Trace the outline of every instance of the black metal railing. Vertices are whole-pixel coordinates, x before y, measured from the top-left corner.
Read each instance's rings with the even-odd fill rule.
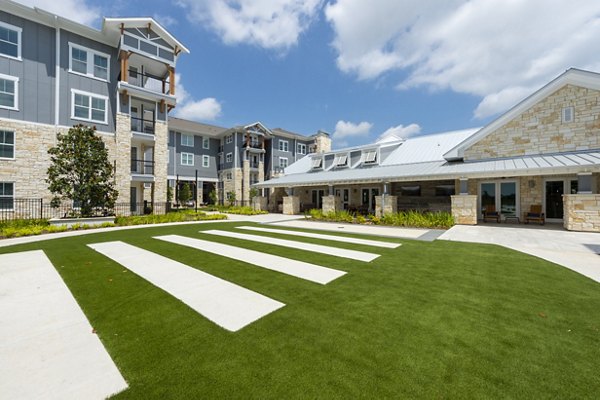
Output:
[[[218,147],[218,152],[221,153],[223,152],[224,147],[225,146],[221,145]]]
[[[260,142],[256,142],[252,141],[244,144],[244,147],[248,147],[252,148],[261,149],[263,148],[261,143]]]
[[[143,175],[154,175],[154,161],[131,159],[131,173]]]
[[[250,168],[255,168],[255,169],[259,168],[259,162],[250,162]]]
[[[136,117],[131,117],[131,131],[135,132],[155,135],[155,121]]]
[[[165,94],[169,94],[170,89],[170,85],[168,79],[154,75],[146,73],[142,73],[136,70],[129,69],[127,82],[132,85],[146,89],[151,91],[160,93]]]

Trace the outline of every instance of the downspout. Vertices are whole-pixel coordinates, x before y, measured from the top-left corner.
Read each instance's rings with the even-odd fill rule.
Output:
[[[55,127],[58,131],[59,119],[59,112],[60,106],[59,102],[60,98],[60,30],[58,22],[58,16],[55,16],[55,28],[56,32],[55,39],[56,43],[55,56]]]

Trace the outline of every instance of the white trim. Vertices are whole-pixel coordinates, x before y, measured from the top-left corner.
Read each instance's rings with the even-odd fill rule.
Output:
[[[233,153],[231,152],[227,153],[226,152],[225,161],[227,163],[229,163],[233,162]]]
[[[280,168],[287,168],[289,165],[289,159],[286,157],[279,157],[279,161],[278,166]],[[281,163],[282,160],[285,160],[285,166],[282,166]]]
[[[210,166],[210,157],[207,155],[202,155],[202,167],[205,168],[209,168]]]
[[[108,114],[109,98],[106,96],[96,94],[82,91],[75,89],[71,89],[71,119],[83,121],[93,123],[97,123],[105,125],[108,125]],[[75,116],[75,95],[77,94],[84,96],[88,96],[90,101],[89,106],[88,119]],[[102,99],[105,103],[104,116],[104,121],[93,120],[91,119],[92,105],[92,98]]]
[[[181,133],[180,138],[180,144],[181,146],[190,147],[194,147],[195,137],[195,136],[191,134]],[[184,143],[184,139],[183,141],[184,135],[186,138],[186,142],[188,143]],[[189,138],[191,138],[191,144],[189,144]]]
[[[105,82],[110,82],[110,71],[111,55],[97,51],[83,46],[75,43],[70,42],[68,43],[69,49],[69,68],[68,72],[73,74],[87,77],[93,79]],[[72,52],[73,48],[87,53],[86,67],[87,73],[83,73],[73,70],[72,65],[73,58],[72,57]],[[95,66],[94,61],[94,56],[96,55],[107,58],[107,78],[105,79],[94,75],[94,70]]]
[[[444,158],[448,160],[454,160],[462,158],[466,149],[473,145],[515,118],[519,115],[564,86],[569,84],[596,90],[600,90],[600,74],[588,71],[571,68],[526,98],[499,117],[466,139],[444,154]]]
[[[9,160],[15,160],[16,158],[16,130],[0,129],[0,132],[9,132],[13,134],[13,145],[12,143],[13,151],[13,157],[1,157],[0,155],[0,160],[8,161]],[[0,142],[0,144],[6,145],[6,143],[4,143]]]
[[[477,192],[478,197],[477,210],[477,216],[478,220],[482,214],[482,209],[481,205],[482,195],[481,186],[484,184],[494,184],[495,196],[495,203],[494,205],[496,209],[500,214],[503,219],[506,215],[501,213],[501,185],[504,183],[513,183],[515,186],[515,216],[521,218],[521,206],[520,185],[518,179],[500,179],[502,180],[494,179],[488,180],[483,180],[478,183]]]
[[[209,182],[216,183],[219,181],[218,178],[214,178],[202,177],[198,176],[198,182]],[[179,181],[195,181],[195,176],[184,176],[180,175],[179,177]],[[177,175],[168,175],[166,179],[176,181],[177,179]]]
[[[0,73],[0,79],[9,80],[13,81],[15,83],[13,97],[14,95],[14,106],[12,107],[0,105],[0,108],[3,109],[11,110],[15,111],[19,111],[19,81],[20,81],[19,77],[12,76],[3,74]]]
[[[307,145],[304,143],[297,143],[297,154],[306,155],[307,153]],[[300,151],[301,148],[303,148],[303,152]]]
[[[181,152],[180,155],[180,164],[183,166],[194,166],[194,153],[185,152]],[[185,163],[183,162],[184,158],[184,155],[186,155],[186,158],[190,156],[191,156],[191,160],[192,162],[191,164]]]
[[[16,31],[17,33],[18,38],[17,49],[17,57],[12,56],[1,53],[0,52],[0,57],[8,58],[13,60],[22,61],[22,28],[17,26],[16,26],[0,21],[0,27],[3,27],[7,29]]]
[[[208,137],[202,137],[202,148],[205,149],[210,149],[210,138]],[[206,143],[206,147],[205,145]]]
[[[278,150],[284,152],[289,152],[289,141],[287,140],[278,139]],[[285,143],[285,149],[286,150],[282,149],[282,144]]]

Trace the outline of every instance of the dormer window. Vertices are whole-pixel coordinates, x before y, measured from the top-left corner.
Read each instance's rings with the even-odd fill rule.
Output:
[[[372,164],[376,162],[377,155],[377,151],[375,150],[371,150],[364,153],[363,152],[364,159],[364,163],[367,164]]]
[[[322,167],[322,161],[323,161],[321,157],[316,158],[312,159],[312,164],[311,162],[312,169],[318,169]]]
[[[335,157],[333,164],[334,167],[342,167],[347,166],[347,155],[339,155]]]

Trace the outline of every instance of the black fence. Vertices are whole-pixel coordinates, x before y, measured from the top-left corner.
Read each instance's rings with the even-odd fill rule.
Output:
[[[22,199],[24,198],[19,198],[8,201],[0,203],[0,221],[4,221],[20,219],[45,219],[75,217],[80,215],[80,208],[73,204],[64,202],[57,207],[53,207],[48,200],[36,198]],[[113,208],[99,207],[95,207],[92,211],[94,216],[124,216],[154,214],[161,215],[176,209],[169,202],[156,202],[144,201],[135,203],[116,203]]]

